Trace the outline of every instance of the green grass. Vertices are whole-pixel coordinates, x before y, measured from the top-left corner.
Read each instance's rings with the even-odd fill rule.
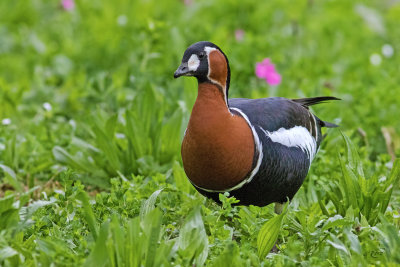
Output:
[[[22,1],[2,0],[0,8],[0,266],[203,266],[361,266],[400,266],[400,195],[399,182],[400,128],[399,122],[400,4],[396,1],[257,1],[203,0],[187,5],[182,1],[123,0],[119,1],[77,1],[73,12],[64,11],[58,1]],[[187,180],[180,160],[180,144],[196,94],[195,79],[172,79],[186,46],[200,40],[209,40],[219,45],[228,55],[232,72],[230,96],[255,98],[272,96],[295,97],[333,95],[344,100],[316,106],[312,109],[321,119],[340,124],[340,129],[330,129],[301,189],[281,216],[274,215],[272,206],[262,208],[233,206],[235,199],[220,195],[223,205],[219,206],[198,194]],[[254,75],[255,64],[266,57],[271,57],[283,79],[278,87],[270,87]],[[395,49],[391,57],[383,56],[381,50],[386,43]],[[374,53],[381,56],[381,64],[373,65],[369,60]],[[241,28],[245,32],[243,41],[235,40],[235,32]],[[278,253],[268,253],[277,238]]]

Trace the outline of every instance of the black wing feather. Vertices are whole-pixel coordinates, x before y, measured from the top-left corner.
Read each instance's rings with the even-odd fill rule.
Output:
[[[300,104],[305,107],[311,106],[316,104],[325,103],[326,101],[333,100],[342,100],[340,99],[335,97],[327,96],[324,96],[320,97],[306,98],[294,99],[290,99],[293,101]]]
[[[308,109],[308,107],[316,104],[325,103],[326,101],[333,100],[342,100],[340,99],[335,97],[327,96],[323,96],[321,97],[305,98],[297,99],[293,99],[291,100],[299,104]],[[320,126],[322,127],[333,128],[338,127],[340,126],[329,122],[323,121],[318,118],[317,118],[320,123]]]
[[[292,100],[280,97],[269,97],[271,98],[251,99],[245,99],[239,98],[229,99],[229,107],[238,108],[246,114],[253,125],[262,127],[265,130],[272,132],[282,128],[289,129],[298,126],[302,126],[308,129],[309,127],[310,119],[309,114],[310,112],[301,105],[292,101]]]

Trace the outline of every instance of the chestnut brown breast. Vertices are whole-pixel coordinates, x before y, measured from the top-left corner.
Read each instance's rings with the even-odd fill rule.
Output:
[[[230,188],[238,184],[248,175],[252,168],[254,152],[254,144],[252,132],[248,124],[242,117],[231,114],[226,105],[223,94],[218,86],[210,83],[199,83],[198,96],[194,105],[185,136],[183,140],[181,151],[184,169],[188,177],[195,185],[205,189],[214,190],[222,190]]]

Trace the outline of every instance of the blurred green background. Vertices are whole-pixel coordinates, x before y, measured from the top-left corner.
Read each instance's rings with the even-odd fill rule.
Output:
[[[0,211],[20,214],[24,204],[43,199],[43,192],[64,201],[70,196],[71,203],[80,199],[75,193],[83,188],[78,180],[98,198],[110,198],[118,192],[123,196],[133,190],[131,211],[126,207],[120,222],[138,215],[141,203],[155,190],[166,187],[175,189],[165,195],[163,226],[162,231],[178,231],[182,222],[179,218],[195,207],[206,205],[202,212],[210,245],[207,263],[212,263],[226,246],[229,255],[249,250],[242,259],[251,259],[256,247],[254,241],[260,226],[271,213],[247,232],[250,242],[222,243],[207,226],[215,223],[208,216],[214,212],[227,219],[226,225],[243,210],[234,207],[234,216],[201,197],[188,185],[180,163],[180,143],[197,93],[195,79],[173,79],[173,73],[179,65],[184,51],[190,44],[202,40],[213,41],[228,55],[232,72],[230,97],[256,98],[278,96],[291,98],[329,95],[340,97],[342,101],[317,106],[312,109],[321,119],[340,124],[340,130],[330,130],[308,178],[297,199],[308,198],[303,208],[321,220],[330,217],[318,208],[318,196],[333,217],[335,209],[328,204],[334,202],[318,184],[322,181],[341,181],[338,153],[345,150],[339,131],[346,133],[355,144],[368,175],[378,178],[386,177],[396,156],[400,155],[400,74],[400,2],[393,0],[355,1],[288,1],[178,0],[153,1],[149,0],[87,1],[1,0],[0,5],[0,198],[28,191],[26,202],[9,209],[0,207]],[[22,236],[13,244],[15,229],[0,237],[0,265],[55,261],[68,264],[82,263],[93,248],[96,240],[58,250],[56,244],[49,259],[42,255],[43,248],[26,241],[48,238],[52,223],[64,227],[56,218],[49,218],[45,225],[30,224],[24,227]],[[329,256],[333,265],[354,263],[373,250],[367,245],[360,247],[359,257],[353,256],[355,250],[330,252],[333,246],[324,239],[325,244],[302,255],[297,252],[305,244],[298,240],[295,248],[284,250],[275,261],[287,264],[305,261],[312,265],[322,255]],[[282,76],[282,84],[272,88],[255,76],[255,63],[270,58]],[[377,234],[364,234],[377,246],[378,260],[367,259],[363,263],[400,262],[390,255],[391,249],[380,249]],[[107,201],[109,215],[94,209],[95,222],[99,225],[108,220],[116,206],[123,205],[117,199]],[[167,260],[176,264],[190,264],[172,253]],[[76,227],[87,229],[85,210]],[[93,228],[70,239],[76,245]],[[39,214],[48,214],[50,208],[47,204],[39,209]],[[60,230],[66,237],[78,229]],[[262,212],[253,207],[252,216],[259,217]],[[5,229],[13,224],[11,219],[1,224]],[[22,247],[32,255],[21,258]],[[392,216],[389,222],[397,225],[397,234],[399,221]],[[178,234],[172,233],[162,237],[167,241]],[[398,203],[389,210],[398,214]],[[343,262],[337,261],[340,255],[348,256]],[[6,248],[12,249],[16,253],[6,254]],[[204,257],[195,251],[193,258]],[[126,187],[114,183],[130,183]],[[22,218],[15,215],[15,220],[21,222]],[[331,242],[337,245],[337,239],[331,238]],[[398,189],[393,195],[398,200]],[[166,215],[168,211],[177,215]]]

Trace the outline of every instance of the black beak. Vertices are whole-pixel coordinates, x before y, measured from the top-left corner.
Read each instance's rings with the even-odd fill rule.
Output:
[[[182,63],[175,72],[174,74],[174,78],[178,78],[178,77],[187,75],[191,75],[191,74],[188,68],[188,64],[185,62],[186,63]]]

